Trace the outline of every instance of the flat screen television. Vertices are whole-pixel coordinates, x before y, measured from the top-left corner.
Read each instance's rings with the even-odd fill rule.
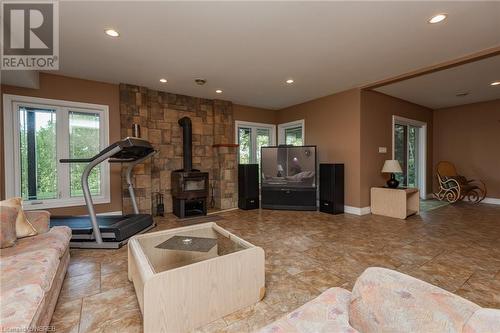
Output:
[[[316,146],[275,146],[271,147],[261,147],[261,187],[273,187],[308,188],[316,188],[317,181],[316,168]]]

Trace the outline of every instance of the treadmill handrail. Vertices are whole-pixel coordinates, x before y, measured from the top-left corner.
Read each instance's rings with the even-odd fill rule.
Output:
[[[138,208],[133,185],[132,178],[132,172],[134,167],[138,164],[158,153],[158,150],[154,150],[154,151],[140,159],[131,162],[128,166],[126,173],[126,180],[129,192],[132,205],[133,206],[134,214],[138,214],[140,213]]]
[[[76,158],[72,159],[60,159],[59,162],[62,163],[88,163],[92,162],[95,158],[86,158],[88,159],[82,158]],[[114,158],[110,158],[108,159],[109,163],[124,163],[136,161],[138,159],[130,158],[124,159]]]
[[[94,156],[86,158],[66,158],[58,160],[61,163],[90,163],[95,160],[104,156],[108,159],[113,163],[120,163],[129,162],[137,160],[143,159],[144,156],[135,156],[122,158],[112,156],[115,154],[128,149],[131,147],[135,147],[147,149],[150,152],[154,151],[154,149],[148,141],[142,139],[136,138],[132,138],[128,137],[112,144],[96,154]],[[109,154],[110,150],[114,152],[113,154]],[[119,150],[114,148],[119,147]]]
[[[93,158],[86,158],[88,159],[82,158],[76,158],[72,159],[60,159],[59,162],[62,163],[89,163],[95,159]]]

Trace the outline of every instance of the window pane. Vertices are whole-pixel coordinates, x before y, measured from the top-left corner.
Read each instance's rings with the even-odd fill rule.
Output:
[[[301,126],[297,126],[297,127],[286,128],[285,131],[285,144],[290,145],[299,146],[303,145],[302,131],[302,127]]]
[[[394,131],[394,158],[399,162],[402,169],[404,173],[396,173],[395,176],[398,181],[399,181],[401,186],[406,186],[406,176],[405,178],[406,170],[406,156],[407,134],[407,127],[399,124],[395,124]]]
[[[407,187],[418,187],[418,165],[417,161],[418,157],[417,153],[418,147],[418,128],[409,125],[408,130],[408,172]]]
[[[52,199],[57,198],[58,194],[57,179],[57,161],[56,138],[56,114],[55,110],[26,107],[20,107],[20,153],[21,175],[21,195],[24,200],[35,200]]]
[[[238,129],[238,133],[239,155],[239,164],[248,164],[250,163],[251,141],[251,130],[252,129],[248,128],[239,127]]]
[[[89,158],[97,154],[100,150],[100,121],[99,114],[75,112],[71,111],[69,114],[69,139],[70,147],[69,152],[70,158]],[[70,165],[70,179],[71,187],[70,192],[72,197],[84,195],[81,183],[81,177],[86,164],[74,163]],[[89,176],[89,184],[90,192],[94,195],[99,195],[101,192],[101,165],[97,165],[93,170]]]
[[[259,128],[255,131],[257,132],[256,145],[257,145],[256,150],[256,163],[260,164],[261,152],[261,147],[264,146],[269,146],[271,141],[270,138],[270,130],[265,128]]]

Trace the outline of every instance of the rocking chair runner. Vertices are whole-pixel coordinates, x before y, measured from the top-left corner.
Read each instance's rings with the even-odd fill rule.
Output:
[[[474,203],[479,203],[485,198],[487,193],[486,186],[481,180],[467,180],[465,177],[458,174],[455,167],[451,162],[445,161],[440,161],[437,166],[437,175],[439,186],[439,191],[433,195],[439,200],[454,203],[467,197],[468,201]]]

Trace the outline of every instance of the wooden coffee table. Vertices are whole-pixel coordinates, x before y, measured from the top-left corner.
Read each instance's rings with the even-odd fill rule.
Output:
[[[133,282],[143,318],[145,332],[186,332],[206,324],[240,309],[254,304],[263,298],[265,293],[265,257],[263,249],[233,235],[213,222],[133,236],[129,241],[128,254],[128,278]]]

